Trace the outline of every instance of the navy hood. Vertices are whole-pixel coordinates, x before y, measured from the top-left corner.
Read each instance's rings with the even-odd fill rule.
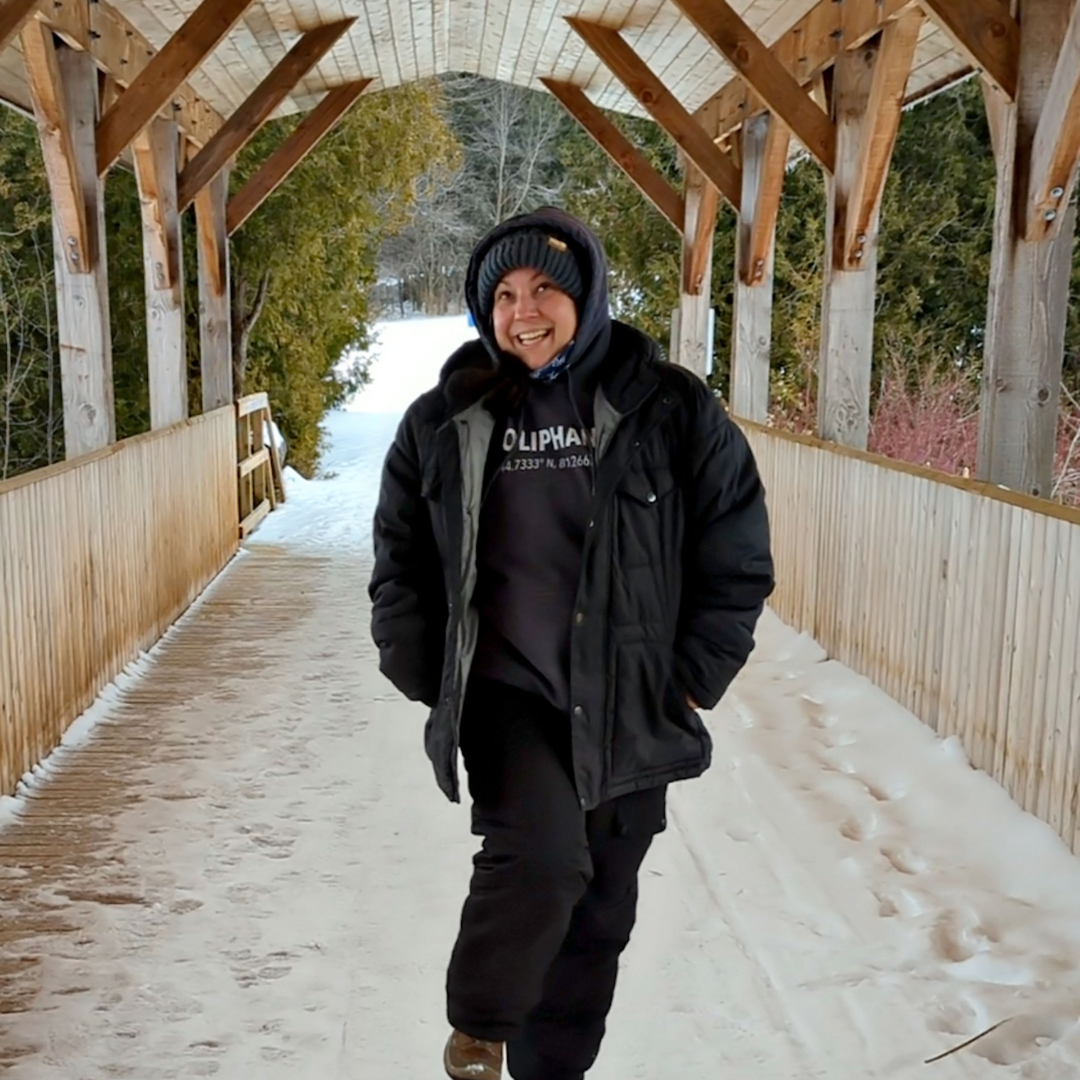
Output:
[[[531,213],[519,215],[502,222],[479,243],[473,252],[467,269],[465,289],[467,303],[481,339],[496,365],[504,366],[510,357],[496,344],[491,314],[485,314],[479,301],[478,282],[480,266],[491,247],[506,236],[518,231],[537,229],[550,233],[567,243],[576,257],[583,280],[583,297],[578,305],[578,325],[569,366],[578,379],[592,372],[607,351],[611,325],[607,281],[607,261],[600,239],[582,221],[557,208],[546,207]]]

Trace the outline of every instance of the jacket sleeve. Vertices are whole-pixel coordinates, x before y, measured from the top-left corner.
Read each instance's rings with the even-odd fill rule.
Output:
[[[440,689],[447,611],[441,561],[434,536],[428,507],[422,495],[422,467],[410,414],[406,414],[385,460],[373,530],[375,562],[368,592],[372,602],[372,636],[379,651],[380,669],[405,696],[432,706],[437,701]]]
[[[696,389],[688,448],[689,481],[684,492],[687,513],[683,587],[675,652],[675,673],[678,683],[703,709],[714,707],[745,663],[754,645],[753,631],[774,582],[765,494],[747,439],[703,385]]]

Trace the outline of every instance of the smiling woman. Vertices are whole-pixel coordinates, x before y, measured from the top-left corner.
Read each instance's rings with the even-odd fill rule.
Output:
[[[496,287],[492,317],[496,341],[501,348],[519,358],[529,369],[534,371],[546,366],[572,342],[578,326],[576,302],[545,274],[530,268],[519,268],[508,273]]]

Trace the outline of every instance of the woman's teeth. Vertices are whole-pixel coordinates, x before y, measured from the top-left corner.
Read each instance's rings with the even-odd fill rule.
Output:
[[[548,330],[544,330],[525,334],[518,335],[518,340],[524,345],[532,344],[541,340],[548,335]]]

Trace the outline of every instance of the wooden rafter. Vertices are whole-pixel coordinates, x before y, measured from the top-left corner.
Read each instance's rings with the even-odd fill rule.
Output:
[[[692,116],[624,40],[616,30],[570,16],[566,21],[699,169],[713,186],[734,205],[738,204],[741,181],[739,170],[728,156],[718,148],[696,119]]]
[[[252,0],[204,0],[201,4],[132,82],[124,93],[98,124],[98,167],[103,175],[152,118],[170,102],[175,93],[236,24]]]
[[[652,204],[675,228],[681,235],[685,220],[685,203],[682,196],[651,164],[648,160],[586,95],[582,89],[572,84],[542,77],[541,82],[551,92]]]
[[[307,155],[337,123],[373,80],[366,77],[329,90],[315,110],[308,114],[281,146],[271,155],[228,203],[226,220],[227,234],[232,236],[304,159]]]
[[[4,49],[8,43],[19,31],[38,5],[39,0],[0,0],[0,52]]]
[[[884,0],[880,5],[873,0],[845,0],[844,4],[830,0],[820,1],[770,47],[770,52],[802,87],[811,84],[817,75],[832,65],[839,53],[864,43],[913,5],[916,0]],[[766,111],[765,104],[740,76],[735,76],[696,112],[718,138],[735,130],[748,117]]]
[[[73,127],[57,54],[57,44],[52,30],[38,19],[31,19],[24,26],[21,33],[23,56],[41,140],[42,150],[53,202],[57,233],[62,243],[64,260],[71,274],[88,274],[93,267],[86,207],[72,134]]]
[[[1025,231],[1028,240],[1046,239],[1060,228],[1080,157],[1080,1],[1073,7],[1066,35],[1059,53],[1047,97],[1042,109],[1032,145],[1029,191]]]
[[[676,5],[729,62],[775,116],[779,117],[827,171],[831,172],[835,165],[836,131],[831,119],[810,97],[795,78],[725,0],[675,0]]]
[[[191,203],[197,194],[235,154],[244,147],[297,84],[353,24],[356,19],[350,18],[321,26],[307,32],[224,124],[211,141],[202,149],[181,174],[178,191],[179,208],[182,213]]]
[[[1010,15],[1008,6],[997,0],[919,0],[920,5],[926,13],[946,34],[957,48],[999,88],[1009,101],[1016,100],[1020,31],[1018,23]]]
[[[916,5],[916,0],[822,0],[814,6],[770,47],[770,52],[801,86],[805,86],[832,64],[840,53],[858,47]],[[710,133],[720,138],[735,130],[746,118],[767,110],[764,101],[746,83],[741,76],[735,76],[694,113]],[[1014,43],[1019,30],[999,0],[978,0],[979,7],[989,11],[988,20],[1001,27],[1003,40]],[[1008,100],[1015,98],[1015,82],[1013,78],[1010,88],[998,85]],[[995,81],[997,65],[987,70],[983,76]],[[963,6],[955,0],[934,0],[940,5]],[[1000,48],[1006,55],[1012,44]]]
[[[768,129],[759,166],[761,174],[755,178],[753,207],[742,207],[741,213],[749,216],[749,236],[740,251],[739,277],[746,285],[755,286],[765,282],[774,239],[789,151],[791,132],[776,115],[768,117]],[[744,176],[747,166],[744,160]]]
[[[877,215],[899,127],[906,87],[923,19],[921,10],[912,9],[883,30],[862,130],[854,181],[844,217],[844,265],[850,269],[858,268],[871,226]]]
[[[40,5],[38,14],[67,44],[90,55],[100,69],[108,73],[120,88],[127,87],[142,71],[157,52],[145,37],[125,18],[104,0],[88,4],[83,0],[52,0]],[[221,125],[222,117],[186,83],[178,88],[169,103],[169,111],[188,139],[201,147]]]

